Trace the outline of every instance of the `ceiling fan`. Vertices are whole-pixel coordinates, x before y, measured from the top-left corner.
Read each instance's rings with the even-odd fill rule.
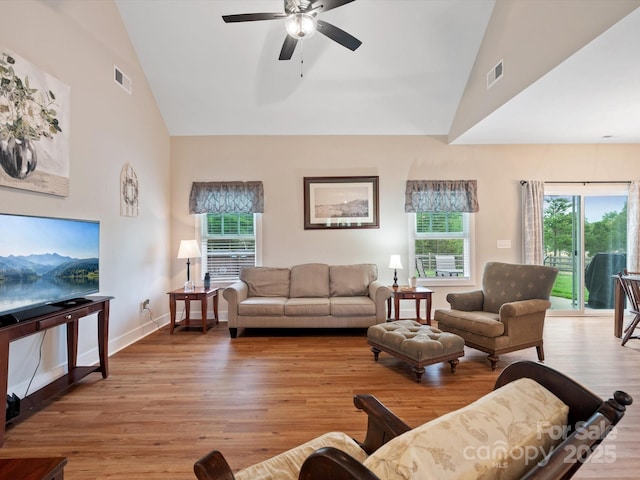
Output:
[[[332,40],[349,49],[355,51],[362,43],[361,41],[336,26],[317,18],[318,14],[350,3],[356,0],[284,0],[284,13],[257,13],[226,15],[222,17],[225,23],[230,23],[254,21],[284,19],[287,32],[278,60],[290,60],[297,44],[300,39],[307,38],[314,34],[316,30]]]

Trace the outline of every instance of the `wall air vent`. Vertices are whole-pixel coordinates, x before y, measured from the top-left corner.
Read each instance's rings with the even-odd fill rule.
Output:
[[[132,90],[132,84],[131,80],[127,75],[123,73],[121,69],[114,65],[114,78],[115,82],[121,86],[127,93],[131,94]]]
[[[491,88],[503,75],[504,71],[503,64],[503,58],[487,73],[487,89]]]

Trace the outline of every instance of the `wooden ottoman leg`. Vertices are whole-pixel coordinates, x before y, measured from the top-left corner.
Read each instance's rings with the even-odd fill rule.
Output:
[[[374,356],[374,360],[377,361],[378,361],[380,350],[374,347],[372,347],[371,350],[373,352]]]
[[[420,383],[421,377],[424,372],[425,372],[425,368],[424,367],[412,366],[412,369],[416,375],[416,382],[419,383]]]
[[[459,360],[457,359],[451,359],[453,360],[449,360],[449,362],[451,366],[451,373],[455,373],[457,365],[459,364]]]

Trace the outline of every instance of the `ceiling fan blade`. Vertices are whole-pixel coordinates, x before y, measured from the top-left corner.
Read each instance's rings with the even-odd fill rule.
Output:
[[[362,42],[343,30],[327,22],[317,19],[318,31],[341,45],[353,51],[355,51],[362,43]]]
[[[356,0],[316,0],[311,3],[308,10],[313,10],[319,13],[333,9],[355,1]]]
[[[282,48],[280,53],[279,60],[290,60],[293,54],[298,41],[296,38],[289,36],[291,35],[286,35]]]
[[[222,16],[225,23],[245,22],[252,21],[269,20],[285,18],[287,17],[287,14],[281,13],[252,13],[248,14],[240,14],[226,15]]]

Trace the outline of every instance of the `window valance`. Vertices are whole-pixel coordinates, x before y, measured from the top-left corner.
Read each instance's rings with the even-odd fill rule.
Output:
[[[477,212],[479,209],[477,197],[477,180],[408,180],[406,184],[405,203],[405,212],[415,213],[428,212]]]
[[[264,209],[264,200],[263,183],[260,181],[251,181],[247,182],[235,181],[229,182],[193,182],[189,200],[189,211],[191,214],[204,213],[263,213]]]

